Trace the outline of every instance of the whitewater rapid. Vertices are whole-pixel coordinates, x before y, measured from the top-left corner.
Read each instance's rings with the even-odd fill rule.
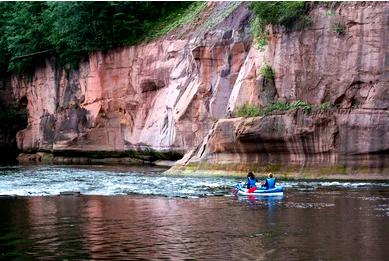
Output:
[[[149,167],[134,167],[130,168],[120,167],[94,166],[83,167],[69,166],[9,166],[7,167],[0,167],[0,195],[17,196],[51,196],[70,191],[76,192],[87,195],[126,195],[131,194],[154,195],[175,197],[229,196],[234,185],[243,179],[233,177],[210,177],[188,176],[174,176],[163,174],[164,169],[153,168]],[[380,187],[389,188],[389,182],[359,182],[337,181],[295,181],[280,181],[286,190],[290,189],[292,190],[307,191],[323,188],[344,188],[351,189]]]

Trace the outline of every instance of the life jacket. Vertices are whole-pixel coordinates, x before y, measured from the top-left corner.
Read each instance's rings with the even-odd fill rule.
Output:
[[[255,186],[256,180],[255,178],[253,179],[249,177],[247,177],[247,188],[249,189]]]
[[[275,184],[276,182],[275,178],[268,178],[266,181],[266,185],[267,189],[270,189],[275,188]]]

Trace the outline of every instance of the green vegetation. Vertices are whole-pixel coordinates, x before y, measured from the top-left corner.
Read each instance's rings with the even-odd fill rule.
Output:
[[[323,103],[318,106],[318,110],[321,112],[323,112],[330,109],[334,109],[335,107],[335,105],[327,102],[325,103]]]
[[[157,23],[147,35],[146,38],[148,40],[165,35],[170,32],[194,20],[199,14],[206,6],[206,2],[195,2],[191,4],[186,8],[182,8],[175,11],[170,14],[164,19]]]
[[[302,110],[305,112],[303,113],[309,114],[311,111],[313,107],[313,105],[312,105],[300,100],[290,103],[282,102],[277,102],[273,103],[269,106],[266,108],[265,113],[268,114],[274,111],[287,111],[293,109],[297,109]]]
[[[265,107],[259,107],[254,105],[248,104],[243,105],[242,107],[238,108],[235,114],[236,117],[249,117],[266,116],[271,114],[274,112],[283,112],[288,111],[293,109],[302,110],[306,114],[310,114],[313,110],[321,112],[336,108],[333,104],[329,103],[323,103],[316,106],[305,102],[300,100],[290,103],[277,101]]]
[[[250,7],[254,14],[254,16],[251,22],[251,28],[254,38],[254,40],[259,48],[262,49],[266,44],[267,40],[267,33],[265,29],[266,25],[270,24],[275,25],[281,25],[287,27],[289,27],[296,22],[303,20],[303,24],[306,24],[310,20],[304,15],[306,10],[304,1],[287,2],[277,1],[271,1],[267,2],[254,2],[250,3]]]
[[[241,107],[237,109],[235,116],[238,117],[252,117],[263,116],[263,112],[261,108],[254,105],[248,104],[246,104]]]
[[[278,25],[289,26],[303,16],[305,11],[305,1],[297,1],[293,2],[287,1],[283,2],[279,1],[275,1],[273,2],[252,2],[250,6],[253,11],[254,11],[255,15],[264,26],[268,24]]]
[[[265,46],[266,48],[267,42],[267,38],[263,37],[258,37],[260,38],[255,39],[256,45],[259,50],[264,51]]]
[[[312,24],[312,20],[309,16],[303,15],[305,16],[302,16],[299,20],[297,24],[297,28],[301,30],[311,25]]]
[[[265,64],[261,69],[261,74],[265,79],[270,81],[271,80],[274,78],[274,73],[271,67],[267,64]]]
[[[250,23],[250,29],[253,36],[254,46],[258,49],[262,51],[264,51],[264,49],[267,44],[267,39],[268,35],[266,31],[265,32],[265,27],[262,22],[258,17],[253,17]]]
[[[341,34],[342,36],[345,32],[345,26],[339,22],[335,23],[332,27],[332,32],[333,32],[340,36]]]
[[[203,2],[139,2],[135,1],[127,2],[54,2],[0,2],[0,73],[11,72],[21,73],[30,71],[43,62],[48,55],[54,55],[62,66],[68,62],[75,68],[81,58],[95,51],[104,51],[117,47],[135,44],[146,39],[150,39],[164,34],[187,22],[197,16],[204,4]]]
[[[201,26],[201,29],[204,30],[210,29],[212,28],[228,16],[242,3],[238,1],[235,2],[231,1],[230,3],[229,1],[225,8],[217,11],[213,16],[209,17],[205,23]]]
[[[336,12],[334,10],[330,9],[325,12],[325,16],[328,17],[336,15]]]

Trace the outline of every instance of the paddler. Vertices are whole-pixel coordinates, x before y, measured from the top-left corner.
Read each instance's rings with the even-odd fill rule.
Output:
[[[276,180],[271,173],[270,175],[269,173],[269,176],[265,181],[264,185],[261,185],[267,189],[271,189],[275,188]]]
[[[247,175],[247,190],[248,188],[250,193],[256,190],[257,186],[256,188],[256,182],[258,181],[254,174],[250,171]]]

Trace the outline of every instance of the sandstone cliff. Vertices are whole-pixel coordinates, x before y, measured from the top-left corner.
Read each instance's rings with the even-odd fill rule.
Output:
[[[340,4],[329,16],[328,7],[316,6],[309,12],[310,24],[303,29],[272,27],[267,46],[262,50],[253,46],[248,24],[250,13],[244,3],[211,3],[194,26],[186,28],[150,43],[91,55],[77,71],[55,68],[53,60],[47,60],[46,66],[37,69],[32,79],[13,77],[12,84],[14,98],[28,100],[29,119],[27,128],[17,134],[18,148],[27,153],[48,152],[58,155],[88,156],[92,153],[102,153],[106,156],[131,156],[134,151],[147,151],[187,153],[174,169],[179,170],[205,168],[239,169],[244,170],[266,166],[294,165],[298,168],[310,166],[341,167],[346,173],[353,168],[367,168],[369,172],[386,173],[389,147],[388,129],[389,83],[389,7],[388,3]],[[276,100],[287,102],[302,100],[314,105],[326,102],[336,105],[336,109],[307,115],[299,111],[248,119],[239,118],[229,119],[241,105],[248,103],[265,106]],[[259,72],[264,64],[271,66],[274,72],[274,79],[269,83]],[[334,26],[340,26],[341,30],[333,30]]]
[[[389,5],[385,3],[371,3],[367,4],[341,4],[330,16],[326,7],[316,7],[309,14],[312,20],[310,25],[302,30],[287,31],[283,28],[273,27],[268,46],[262,51],[251,48],[239,74],[230,96],[227,111],[231,113],[247,102],[264,106],[275,100],[287,102],[302,100],[315,105],[319,105],[326,102],[336,105],[336,109],[314,113],[310,115],[295,111],[281,115],[276,115],[247,119],[220,120],[210,132],[204,143],[185,157],[181,162],[188,169],[216,169],[245,170],[249,169],[291,172],[307,175],[313,171],[317,174],[376,173],[371,178],[383,178],[387,172],[389,145],[389,116],[388,112],[389,102]],[[260,67],[267,63],[274,69],[274,84],[266,84],[266,79],[260,75]],[[335,25],[343,28],[340,32],[333,29]]]
[[[17,134],[18,147],[24,152],[33,153],[41,151],[68,156],[87,156],[97,152],[103,157],[134,155],[134,151],[151,151],[184,153],[201,142],[217,118],[224,118],[230,93],[250,47],[251,39],[247,31],[249,13],[245,5],[226,3],[210,3],[200,19],[208,22],[190,27],[147,44],[113,50],[105,54],[99,53],[90,56],[88,61],[82,62],[78,71],[55,68],[53,60],[47,60],[45,66],[37,69],[32,78],[15,76],[12,81],[13,93],[18,100],[27,98],[29,115],[28,126]]]

